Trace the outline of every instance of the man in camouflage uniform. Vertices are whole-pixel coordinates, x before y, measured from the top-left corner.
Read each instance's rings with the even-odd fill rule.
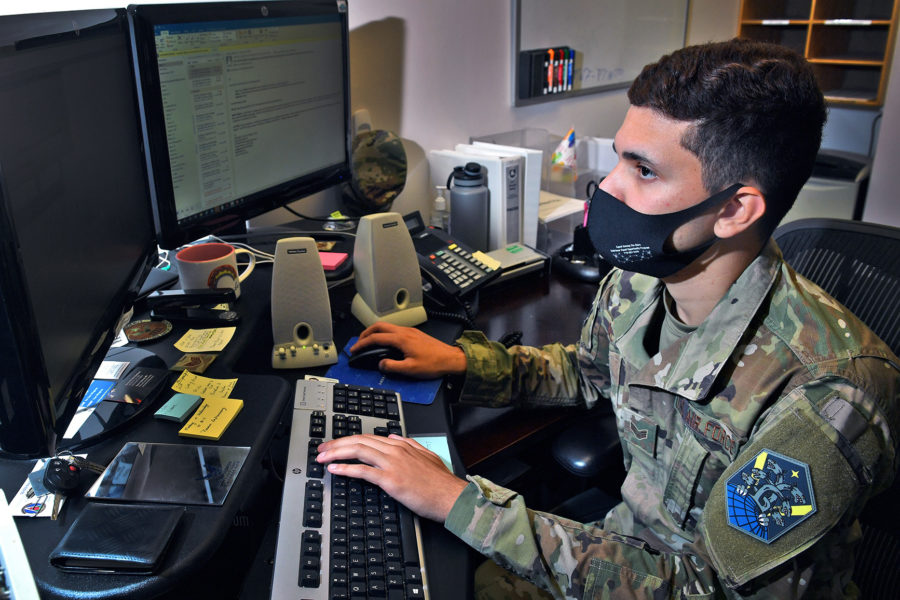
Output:
[[[377,323],[363,332],[357,347],[387,343],[404,350],[404,360],[381,362],[382,370],[424,376],[464,373],[463,400],[494,405],[547,406],[613,404],[627,469],[621,501],[601,522],[582,524],[526,508],[523,497],[477,476],[461,481],[440,467],[440,460],[408,439],[358,436],[322,444],[321,462],[358,457],[364,464],[331,464],[329,471],[370,480],[423,516],[441,520],[450,531],[494,561],[481,568],[475,582],[477,597],[656,598],[733,598],[853,597],[859,594],[850,579],[854,548],[861,536],[857,517],[866,501],[893,481],[899,424],[900,361],[870,330],[838,303],[786,265],[770,235],[809,176],[821,136],[825,107],[808,64],[793,52],[764,44],[734,41],[682,49],[645,68],[628,92],[632,105],[614,141],[620,161],[592,197],[589,229],[596,248],[617,267],[603,280],[577,344],[506,348],[468,331],[451,347],[412,329]]]

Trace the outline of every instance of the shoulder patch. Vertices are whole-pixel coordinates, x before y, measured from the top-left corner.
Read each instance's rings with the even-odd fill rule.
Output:
[[[726,495],[727,517],[729,525],[759,540],[768,544],[798,525],[816,512],[816,507],[809,467],[805,463],[764,448],[734,473],[726,482]]]

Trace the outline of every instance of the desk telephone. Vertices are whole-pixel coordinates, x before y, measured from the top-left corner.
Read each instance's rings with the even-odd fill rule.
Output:
[[[410,233],[420,266],[423,280],[423,290],[426,296],[440,304],[446,306],[449,301],[460,300],[500,275],[500,270],[488,266],[474,256],[474,251],[461,242],[456,241],[444,231],[426,226],[419,212],[415,211],[404,216],[404,221]]]

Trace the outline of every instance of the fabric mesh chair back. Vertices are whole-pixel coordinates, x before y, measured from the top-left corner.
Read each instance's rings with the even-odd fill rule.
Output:
[[[896,354],[900,355],[900,228],[863,222],[834,219],[803,219],[780,226],[773,236],[784,254],[786,262],[800,273],[821,287],[871,328]]]

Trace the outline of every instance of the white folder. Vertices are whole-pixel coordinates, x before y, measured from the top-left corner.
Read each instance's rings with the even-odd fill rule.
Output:
[[[543,154],[541,150],[474,141],[472,146],[487,149],[509,155],[523,156],[524,165],[524,175],[520,177],[520,188],[522,192],[522,201],[520,213],[521,221],[521,241],[533,248],[537,246],[537,237]]]

